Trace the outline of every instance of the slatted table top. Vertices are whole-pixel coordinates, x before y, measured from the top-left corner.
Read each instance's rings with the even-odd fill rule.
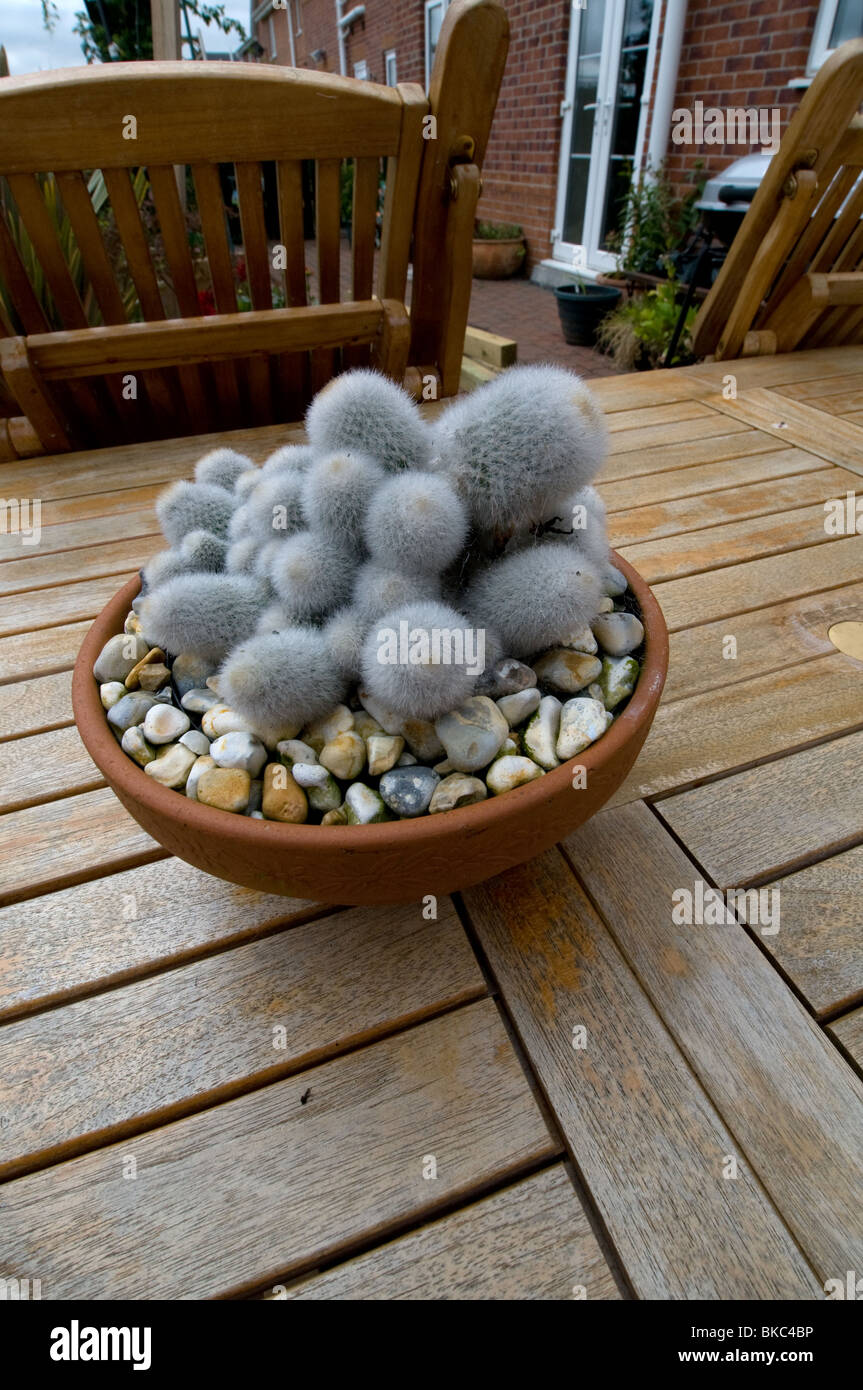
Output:
[[[213,437],[1,465],[2,497],[42,499],[42,543],[0,534],[0,1277],[40,1279],[42,1298],[271,1296],[294,1299],[823,1298],[825,1281],[863,1268],[863,1085],[863,662],[837,650],[826,634],[835,622],[863,620],[863,535],[825,529],[825,501],[863,493],[863,348],[846,348],[596,381],[595,390],[610,418],[613,451],[601,479],[614,544],[654,586],[672,634],[668,689],[640,760],[610,807],[556,849],[423,915],[423,907],[336,910],[233,888],[168,857],[124,812],[85,753],[72,722],[69,673],[88,625],[111,595],[160,547],[151,504],[165,482],[188,474]],[[746,908],[722,924],[679,921],[700,883],[716,889],[780,889],[779,931]],[[222,437],[261,461],[290,433],[278,426]]]

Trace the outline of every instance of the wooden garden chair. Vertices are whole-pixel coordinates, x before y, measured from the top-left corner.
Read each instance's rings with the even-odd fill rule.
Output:
[[[714,284],[697,317],[693,337],[696,355],[723,359],[863,342],[863,117],[858,113],[863,99],[863,38],[842,45],[823,65],[804,96],[768,169]]]
[[[0,456],[46,452],[297,419],[313,393],[343,367],[371,364],[425,398],[457,392],[470,295],[472,238],[481,167],[507,53],[509,24],[500,0],[454,0],[443,26],[428,97],[413,83],[390,88],[328,74],[242,63],[123,63],[4,79],[0,86],[0,290],[0,375],[21,413],[0,432]],[[250,309],[238,310],[238,267],[232,255],[220,176],[225,164],[235,170]],[[318,304],[309,304],[303,228],[302,161],[315,161]],[[345,159],[353,162],[352,299],[340,303],[340,175]],[[275,165],[279,228],[276,243],[268,238],[261,181],[264,162]],[[206,259],[193,263],[183,201],[186,191],[198,218]],[[88,183],[101,170],[110,214],[97,216]],[[386,171],[376,285],[374,267],[382,160]],[[411,315],[404,306],[410,260],[414,267]],[[143,169],[150,188],[143,206],[135,192]],[[285,307],[273,307],[273,284],[282,292]],[[127,273],[117,277],[121,246]],[[58,233],[57,202],[67,221]]]

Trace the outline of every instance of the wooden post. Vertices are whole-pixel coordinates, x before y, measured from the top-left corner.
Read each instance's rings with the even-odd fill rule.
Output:
[[[181,33],[179,0],[150,0],[154,61],[177,60],[181,59]],[[177,165],[175,169],[178,191],[182,208],[186,209],[186,167]]]
[[[179,60],[181,56],[180,25],[180,13],[178,0],[151,0],[151,12],[154,60]]]

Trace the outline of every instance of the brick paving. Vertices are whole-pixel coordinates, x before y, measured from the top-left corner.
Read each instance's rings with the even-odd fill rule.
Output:
[[[568,368],[585,377],[598,377],[619,374],[611,359],[591,348],[565,344],[559,322],[554,291],[539,286],[526,279],[516,278],[508,280],[473,280],[469,321],[471,326],[515,339],[518,345],[518,362],[551,362]]]
[[[514,339],[518,346],[519,363],[549,362],[564,366],[585,377],[598,377],[619,374],[611,359],[593,349],[565,344],[560,327],[553,290],[540,287],[522,276],[507,280],[473,280],[469,321],[471,326]],[[351,299],[351,255],[347,238],[343,235],[341,244],[340,273],[342,300]],[[317,299],[316,248],[312,240],[306,243],[306,263],[309,273],[309,291]],[[410,303],[411,282],[407,286],[407,299]]]

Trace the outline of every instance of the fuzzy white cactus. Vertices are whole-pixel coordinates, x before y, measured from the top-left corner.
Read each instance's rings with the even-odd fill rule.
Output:
[[[190,531],[205,530],[218,536],[226,536],[234,507],[234,499],[232,493],[221,487],[210,484],[179,481],[162,492],[156,502],[156,514],[165,537],[171,546],[178,545]]]
[[[323,630],[334,664],[342,673],[346,681],[354,680],[359,676],[362,648],[369,624],[361,611],[356,606],[347,606],[338,610],[330,617]]]
[[[198,573],[175,576],[145,596],[139,609],[142,625],[149,639],[168,653],[191,652],[215,661],[220,660],[247,635],[255,629],[261,609],[266,601],[266,588],[260,582],[244,576]]]
[[[365,541],[373,560],[382,565],[408,573],[423,572],[439,574],[453,562],[464,547],[469,523],[466,507],[445,477],[426,472],[406,471],[387,481],[375,494],[367,511],[365,526]]]
[[[432,720],[459,705],[473,693],[479,673],[475,668],[475,650],[467,619],[447,605],[436,602],[418,602],[391,610],[372,624],[362,647],[361,672],[365,689],[386,708],[401,716]],[[405,652],[400,651],[394,643],[404,642]]]
[[[342,451],[320,456],[306,470],[301,497],[304,515],[310,527],[340,544],[359,548],[362,544],[364,523],[370,506],[379,495],[386,477],[384,470],[369,456],[355,452]]]
[[[367,623],[372,621],[387,611],[406,604],[439,597],[439,584],[435,576],[419,573],[407,573],[402,570],[392,569],[372,561],[367,561],[357,570],[354,580],[352,602]]]
[[[298,626],[276,633],[255,636],[237,646],[220,671],[220,689],[228,703],[248,721],[259,736],[272,746],[281,739],[294,737],[305,722],[330,711],[346,691],[346,682],[341,672],[334,666],[329,645],[320,629]]]
[[[240,476],[253,467],[252,460],[246,456],[228,448],[216,448],[200,459],[195,467],[195,480],[200,483],[216,485],[232,492]]]
[[[310,467],[315,457],[315,450],[310,445],[287,445],[280,448],[270,455],[260,469],[260,473],[267,477],[277,473],[297,471],[304,472]]]
[[[390,471],[427,466],[431,456],[431,432],[414,401],[404,390],[382,374],[368,369],[361,369],[338,376],[316,396],[307,413],[306,426],[310,445],[320,453],[353,450],[369,455]]]
[[[510,369],[479,390],[455,400],[439,417],[434,430],[436,468],[447,476],[468,507],[475,527],[491,532],[517,530],[554,513],[570,494],[591,482],[604,458],[607,446],[607,431],[602,413],[583,381],[564,369],[547,366],[523,366]]]
[[[225,568],[230,573],[241,573],[250,574],[254,572],[256,560],[260,550],[260,546],[254,538],[246,536],[231,543],[227,551]]]
[[[149,638],[170,652],[191,651],[224,663],[226,697],[265,737],[302,724],[331,708],[358,676],[380,705],[401,717],[432,719],[460,704],[476,688],[478,643],[481,633],[487,670],[503,655],[525,659],[566,640],[596,617],[604,590],[619,592],[621,580],[610,569],[604,507],[591,483],[606,450],[606,425],[584,382],[558,367],[512,368],[487,386],[446,406],[432,431],[406,393],[377,371],[346,372],[317,396],[307,415],[309,446],[285,445],[258,468],[232,450],[216,450],[199,462],[194,483],[176,483],[159,498],[158,513],[171,548],[152,560],[145,571],[146,596],[135,601]],[[400,631],[403,622],[417,632],[461,634],[463,660],[381,660],[381,629]]]
[[[206,530],[197,530],[188,533],[181,542],[180,551],[194,571],[222,572],[226,565],[228,546],[227,540]]]
[[[277,544],[274,558],[270,570],[270,578],[277,597],[301,621],[313,620],[326,615],[349,600],[356,568],[356,560],[352,552],[336,545],[327,538],[311,531],[302,531]]]
[[[303,529],[306,525],[302,507],[303,476],[300,472],[286,471],[263,477],[250,494],[242,508],[244,532],[237,534],[231,532],[231,539],[239,539],[241,534],[253,536],[262,543],[290,535]]]
[[[534,546],[492,561],[474,577],[464,597],[464,608],[476,625],[490,628],[497,634],[507,655],[524,659],[564,641],[574,632],[587,626],[597,615],[603,591],[600,572],[581,553],[566,544],[557,542]]]

